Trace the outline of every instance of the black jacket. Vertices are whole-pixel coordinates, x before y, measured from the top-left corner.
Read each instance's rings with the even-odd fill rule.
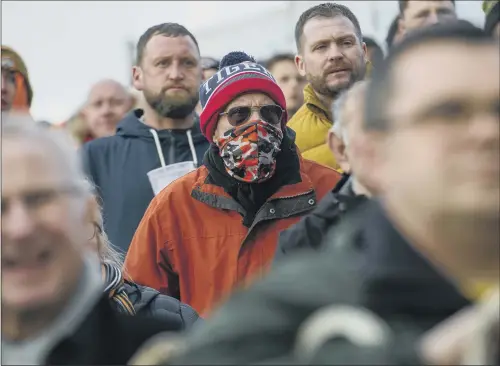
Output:
[[[168,325],[155,319],[145,317],[124,315],[113,310],[106,296],[103,296],[77,330],[69,337],[58,343],[52,350],[46,360],[46,364],[61,365],[125,365],[140,347],[153,336],[164,331],[172,330]]]
[[[323,198],[312,212],[304,217],[295,225],[281,232],[278,243],[274,260],[276,263],[286,256],[310,249],[317,249],[321,247],[326,232],[336,225],[340,223],[341,218],[349,211],[367,200],[367,197],[363,195],[356,195],[352,189],[352,182],[349,175],[344,175],[333,190]]]
[[[469,304],[456,288],[407,243],[405,239],[396,231],[378,202],[367,202],[348,218],[334,236],[339,242],[329,243],[327,248],[320,252],[312,252],[286,261],[277,267],[262,281],[255,284],[248,290],[235,293],[225,305],[190,338],[188,351],[184,356],[177,358],[173,364],[243,364],[275,362],[310,364],[386,364],[401,365],[418,364],[419,360],[413,349],[416,340],[426,331]],[[310,316],[320,309],[330,305],[345,305],[356,309],[365,308],[380,317],[393,334],[379,347],[362,347],[341,334],[327,342],[309,358],[302,352],[297,352],[294,357],[290,357],[294,349],[299,329]],[[358,325],[354,325],[354,332],[363,332]]]
[[[124,285],[125,290],[136,311],[137,315],[142,316],[153,316],[164,321],[172,329],[189,329],[195,324],[199,325],[203,321],[195,310],[191,306],[187,305],[172,297],[161,294],[160,292],[149,287],[139,285],[126,281]]]
[[[82,147],[83,163],[87,175],[96,186],[102,200],[103,208],[104,228],[111,242],[125,253],[138,225],[154,194],[147,176],[147,172],[160,167],[160,161],[150,128],[138,119],[142,114],[142,110],[135,110],[126,115],[118,126],[116,135],[91,141]],[[187,136],[186,130],[157,130],[166,164],[193,160]],[[202,134],[197,120],[191,131],[197,155],[198,165],[202,163],[204,154],[210,144]]]

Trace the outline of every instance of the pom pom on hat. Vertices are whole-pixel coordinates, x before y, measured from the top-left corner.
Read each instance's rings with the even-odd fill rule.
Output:
[[[239,51],[235,51],[229,53],[223,57],[218,68],[221,69],[225,67],[235,65],[240,63],[247,62],[257,63],[255,59],[251,56],[243,52]]]
[[[200,115],[200,127],[203,134],[209,141],[213,141],[213,135],[216,128],[219,115],[229,103],[240,95],[246,93],[262,93],[267,95],[286,112],[283,115],[282,125],[283,129],[287,122],[286,103],[284,95],[281,89],[277,84],[275,79],[267,69],[257,63],[253,57],[243,52],[237,51],[228,53],[220,62],[219,71],[203,83],[200,87],[200,102],[202,107],[202,111]]]

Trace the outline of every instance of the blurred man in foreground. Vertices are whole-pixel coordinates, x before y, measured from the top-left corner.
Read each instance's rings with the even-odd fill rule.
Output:
[[[303,89],[306,83],[305,79],[300,75],[295,64],[293,54],[277,54],[266,61],[266,66],[276,80],[277,83],[284,93],[287,105],[287,113],[289,120],[303,104]]]
[[[248,291],[238,293],[190,339],[185,356],[178,359],[176,364],[201,364],[252,363],[291,359],[301,364],[429,364],[432,354],[419,344],[423,334],[470,303],[465,294],[471,281],[488,281],[498,287],[499,271],[500,174],[499,95],[500,91],[499,46],[480,29],[463,23],[430,27],[407,37],[392,52],[369,83],[365,114],[365,128],[378,135],[376,169],[382,189],[378,199],[370,202],[348,218],[326,251],[288,261]],[[448,347],[449,339],[444,338],[434,345],[438,348]],[[473,73],[463,73],[472,64],[482,65]],[[462,352],[466,346],[462,342],[455,351]],[[458,328],[455,332],[468,332],[472,328]],[[487,343],[495,342],[494,336],[490,335]]]
[[[86,187],[76,152],[71,143],[61,132],[47,130],[32,123],[22,123],[6,120],[2,126],[2,208],[1,212],[2,268],[2,365],[23,364],[37,365],[52,364],[124,364],[149,337],[168,328],[162,322],[117,314],[111,307],[107,297],[103,293],[99,261],[88,249],[89,236],[88,223],[91,213],[91,202],[93,198]]]

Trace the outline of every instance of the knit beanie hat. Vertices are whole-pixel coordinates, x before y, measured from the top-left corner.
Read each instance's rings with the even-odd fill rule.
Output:
[[[201,130],[204,135],[209,141],[213,141],[213,135],[217,125],[219,114],[223,112],[226,106],[239,95],[249,93],[263,93],[267,95],[285,111],[283,115],[282,126],[284,127],[287,121],[285,96],[282,91],[269,71],[261,65],[257,64],[254,58],[243,52],[231,52],[221,60],[218,72],[200,86],[200,102],[202,107],[202,111],[200,115],[200,124]]]
[[[500,1],[496,0],[484,0],[482,7],[484,12],[486,16],[484,27],[485,32],[489,35],[492,35],[495,27],[500,21]]]

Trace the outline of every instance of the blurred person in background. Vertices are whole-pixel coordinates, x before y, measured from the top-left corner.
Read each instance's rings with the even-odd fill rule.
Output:
[[[14,95],[12,98],[12,90],[6,91],[4,95],[3,78],[2,76],[2,110],[7,110],[3,108],[14,109],[23,112],[29,112],[32,103],[33,93],[29,78],[28,70],[25,63],[18,53],[11,48],[1,45],[2,75],[3,75],[3,68],[9,69],[11,74],[8,78],[13,78],[15,87]]]
[[[287,105],[287,111],[288,119],[292,118],[292,117],[303,104],[303,90],[306,84],[305,78],[300,75],[295,64],[295,57],[291,54],[276,54],[265,62],[265,66],[269,70],[284,93]]]
[[[367,51],[367,58],[371,63],[371,64],[375,69],[376,70],[384,60],[384,53],[380,45],[373,38],[365,36],[363,36],[363,41],[366,45]]]
[[[400,12],[399,17],[399,30],[403,35],[403,36],[412,31],[417,29],[439,23],[454,21],[458,20],[454,0],[399,0],[399,8]]]
[[[296,223],[301,217],[314,208],[316,204],[340,180],[340,174],[329,168],[302,158],[294,143],[293,132],[286,128],[286,102],[283,92],[270,73],[247,54],[240,52],[231,52],[222,59],[219,71],[200,87],[200,98],[203,108],[200,118],[202,132],[212,143],[204,158],[203,166],[172,183],[151,202],[136,232],[125,261],[125,270],[131,279],[177,298],[191,306],[205,318],[235,287],[244,286],[262,275],[270,265],[275,252],[279,232]]]
[[[361,29],[357,19],[350,9],[342,5],[333,3],[325,3],[310,8],[301,15],[295,27],[295,39],[298,52],[295,61],[300,74],[306,78],[308,83],[304,90],[304,103],[290,121],[288,126],[296,132],[296,143],[305,158],[312,160],[336,169],[340,169],[326,142],[328,133],[333,123],[331,112],[331,105],[339,93],[348,88],[355,82],[364,78],[366,71],[366,46],[363,42]]]
[[[104,291],[109,298],[114,309],[125,314],[144,316],[154,316],[158,319],[165,321],[171,331],[175,331],[188,329],[200,319],[197,313],[188,305],[181,303],[176,299],[162,294],[153,289],[124,279],[122,272],[122,261],[123,255],[114,248],[103,229],[103,223],[101,209],[96,196],[93,205],[89,225],[90,249],[98,255],[101,261],[101,271],[105,285]]]
[[[110,364],[125,364],[139,346],[152,336],[168,329],[167,325],[155,320],[121,315],[113,310],[107,296],[103,296],[103,288],[97,256],[88,250],[88,226],[93,198],[85,185],[77,154],[68,137],[61,132],[41,128],[33,122],[22,124],[8,119],[2,123],[2,165],[1,230],[2,252],[1,260],[2,316],[1,356],[3,365],[83,364],[87,365]]]
[[[195,169],[202,161],[209,144],[201,132],[195,108],[199,100],[198,89],[201,83],[201,69],[199,49],[195,38],[184,26],[174,23],[166,23],[150,27],[140,38],[137,45],[137,59],[133,71],[133,86],[143,94],[141,104],[144,109],[136,109],[126,115],[119,124],[115,135],[89,142],[82,147],[82,152],[86,173],[95,186],[103,204],[104,229],[112,242],[124,253],[128,250],[132,238],[137,227],[154,195],[175,179]]]
[[[89,91],[87,99],[81,111],[82,118],[85,120],[89,133],[92,139],[115,135],[117,125],[132,108],[134,100],[125,87],[115,80],[105,79],[94,84]]]
[[[202,75],[202,83],[207,80],[215,74],[218,70],[220,61],[210,57],[202,57],[201,59]],[[201,104],[199,101],[196,107],[196,112],[198,115],[201,114],[202,108]]]
[[[486,33],[500,40],[500,1],[496,0],[485,0],[482,7],[485,14],[485,21],[484,28]]]
[[[301,251],[311,249],[320,249],[324,244],[326,235],[343,220],[347,213],[354,209],[371,197],[373,192],[377,192],[375,185],[370,178],[370,171],[372,164],[369,159],[373,155],[370,149],[370,135],[364,130],[363,121],[364,102],[367,85],[367,81],[359,81],[346,91],[342,92],[333,105],[332,115],[334,116],[334,123],[328,137],[329,146],[344,174],[343,179],[339,181],[335,188],[323,198],[313,212],[303,218],[300,222],[288,229],[281,232],[275,257],[275,261],[279,263],[284,258]]]
[[[468,284],[475,281],[486,281],[497,288],[499,279],[500,233],[500,143],[499,128],[500,58],[499,45],[477,27],[460,23],[425,28],[409,35],[396,46],[368,84],[364,116],[365,129],[375,136],[374,178],[381,190],[377,197],[353,212],[324,251],[292,258],[276,268],[263,280],[246,291],[237,293],[188,340],[185,355],[171,364],[262,364],[278,359],[299,364],[364,364],[431,365],[430,350],[421,346],[421,340],[426,338],[426,332],[478,299],[467,291]],[[462,336],[455,352],[465,352],[469,340],[462,332],[471,332],[471,327],[453,329],[445,338],[434,337],[436,348],[446,348],[457,332]],[[473,73],[462,72],[473,64],[482,65]],[[487,343],[499,345],[491,332]],[[495,314],[498,328],[498,304]]]
[[[203,75],[203,81],[207,80],[215,74],[219,69],[219,65],[220,61],[210,57],[202,57],[201,60],[201,64]]]
[[[403,36],[403,33],[399,25],[400,17],[399,13],[391,23],[385,40],[386,44],[387,50],[389,50],[401,40]]]
[[[78,148],[87,142],[92,141],[94,138],[91,133],[89,127],[85,118],[82,112],[83,107],[77,110],[69,119],[57,126],[67,131],[70,135]]]
[[[2,75],[1,86],[1,107],[2,115],[6,112],[10,111],[12,108],[16,93],[16,72],[14,68],[14,63],[10,59],[6,59],[2,58],[1,71]]]

